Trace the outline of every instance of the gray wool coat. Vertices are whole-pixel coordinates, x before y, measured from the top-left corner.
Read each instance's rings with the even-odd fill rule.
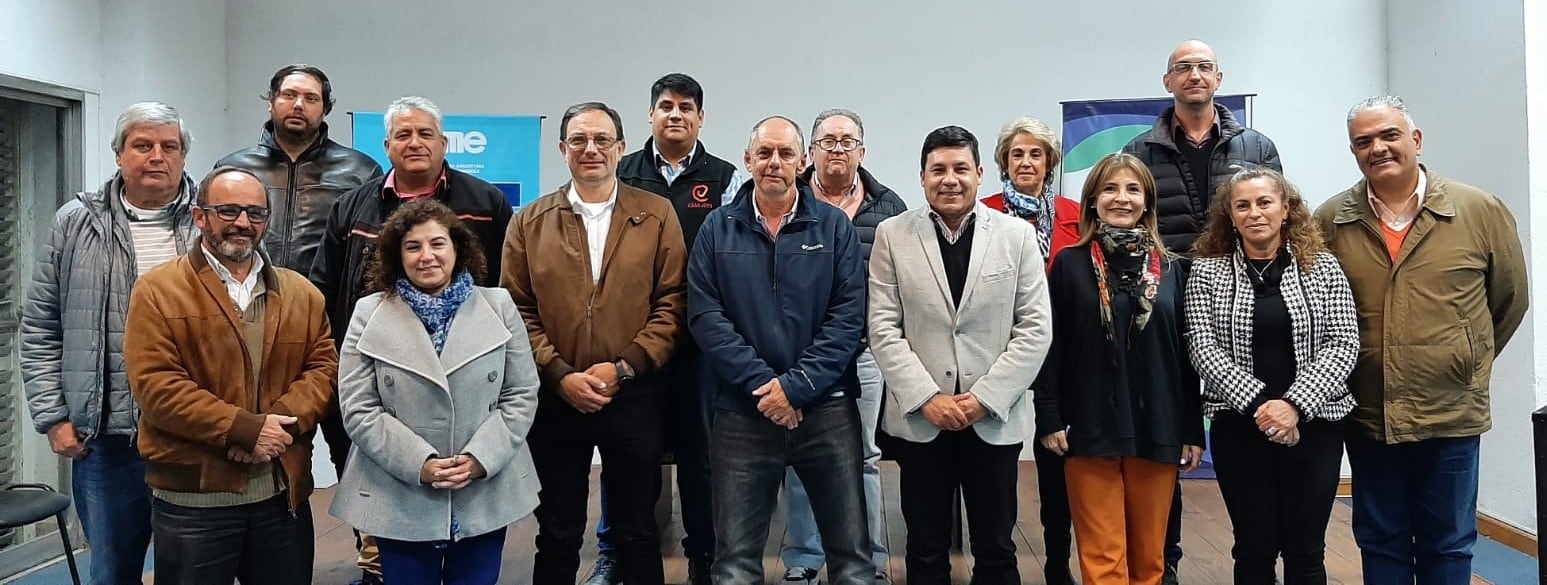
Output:
[[[397,295],[374,294],[359,300],[340,351],[339,398],[344,425],[354,444],[329,512],[358,529],[376,536],[405,541],[458,540],[498,530],[532,513],[538,502],[539,484],[525,438],[537,410],[539,381],[525,327],[509,294],[504,289],[479,287],[455,313],[441,354],[437,357],[425,328],[409,306]],[[464,453],[474,456],[488,473],[461,490],[436,489],[420,482],[420,471],[425,459]],[[454,535],[449,532],[454,515],[460,530]]]

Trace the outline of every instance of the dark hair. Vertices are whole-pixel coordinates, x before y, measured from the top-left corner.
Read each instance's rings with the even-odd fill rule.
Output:
[[[212,170],[202,178],[197,187],[196,194],[196,204],[201,205],[208,204],[208,192],[213,182],[219,177],[225,174],[236,173],[247,175],[259,183],[265,190],[265,205],[270,204],[267,200],[267,184],[250,169],[236,166],[227,165],[218,167]]]
[[[933,130],[925,137],[921,153],[920,164],[921,171],[925,169],[928,155],[935,150],[945,148],[969,147],[975,165],[981,165],[978,140],[971,132],[959,126],[949,125]]]
[[[1262,179],[1272,185],[1279,194],[1286,211],[1285,223],[1281,228],[1282,242],[1290,248],[1302,272],[1309,273],[1317,263],[1316,254],[1327,249],[1319,227],[1299,190],[1280,173],[1268,167],[1254,165],[1238,171],[1218,187],[1209,206],[1209,215],[1204,233],[1195,242],[1192,250],[1196,257],[1217,257],[1233,255],[1239,244],[1239,236],[1234,227],[1231,209],[1235,186],[1246,181]]]
[[[452,241],[456,257],[452,274],[467,270],[475,282],[482,282],[486,274],[486,259],[478,237],[458,217],[456,213],[444,204],[432,198],[425,198],[404,203],[385,220],[377,240],[377,247],[368,267],[365,290],[367,294],[384,291],[390,296],[394,293],[397,280],[404,276],[401,251],[405,235],[418,225],[433,221],[445,227]]]
[[[703,91],[699,83],[692,77],[682,73],[670,73],[655,81],[651,88],[650,106],[653,110],[662,93],[669,91],[685,97],[691,98],[700,110],[704,107]]]
[[[308,75],[314,78],[322,85],[322,98],[324,106],[324,115],[330,113],[335,103],[332,92],[331,82],[328,77],[321,69],[311,65],[298,63],[284,66],[274,73],[270,81],[268,91],[260,97],[266,102],[271,102],[278,93],[283,80],[291,74],[300,73]]]
[[[561,120],[559,139],[562,143],[567,136],[567,126],[572,118],[582,113],[590,111],[601,111],[608,114],[615,126],[618,140],[624,140],[623,125],[619,113],[602,102],[584,102],[569,107],[564,113]]]

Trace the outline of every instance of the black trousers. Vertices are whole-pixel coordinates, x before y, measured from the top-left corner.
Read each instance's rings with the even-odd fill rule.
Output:
[[[209,508],[184,507],[153,498],[151,519],[154,542],[154,580],[157,585],[179,585],[183,584],[222,585],[239,581],[244,585],[307,585],[311,584],[315,549],[313,523],[309,504],[304,502],[291,513],[285,494],[264,501],[233,507]]]
[[[1068,577],[1072,543],[1072,519],[1064,470],[1064,458],[1042,446],[1039,441],[1034,443],[1033,450],[1036,465],[1040,503],[1040,519],[1043,529],[1048,577]]]
[[[1234,528],[1234,582],[1238,585],[1274,584],[1277,558],[1283,556],[1285,570],[1284,585],[1323,585],[1328,581],[1324,563],[1325,536],[1336,493],[1341,461],[1343,434],[1341,422],[1309,420],[1299,424],[1301,440],[1294,448],[1271,443],[1251,418],[1234,412],[1218,413],[1212,425],[1214,458],[1219,487]]]
[[[947,585],[951,584],[949,555],[955,491],[960,488],[965,506],[974,563],[971,580],[972,585],[1017,585],[1021,583],[1012,536],[1017,514],[1017,466],[1021,443],[1003,446],[987,444],[971,428],[959,431],[943,431],[929,443],[897,441],[901,505],[907,529],[907,548],[905,559],[909,584],[917,585]]]
[[[660,585],[664,579],[654,508],[660,489],[664,434],[662,396],[644,380],[627,382],[615,399],[598,413],[584,414],[570,407],[553,388],[543,388],[535,421],[527,439],[542,487],[535,516],[539,524],[534,561],[533,583],[575,583],[580,561],[580,551],[586,526],[589,479],[593,448],[599,450],[603,466],[602,479],[609,517],[609,538],[624,580],[631,585]]]

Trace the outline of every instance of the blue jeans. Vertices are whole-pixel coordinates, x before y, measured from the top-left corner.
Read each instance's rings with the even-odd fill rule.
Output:
[[[885,542],[882,490],[879,466],[881,454],[876,444],[876,431],[881,411],[883,388],[881,373],[871,352],[867,348],[856,359],[856,370],[862,392],[856,401],[860,413],[863,453],[863,475],[867,522],[872,543],[870,548],[873,561],[878,570],[884,570],[889,561],[889,552]],[[785,497],[788,514],[787,537],[781,555],[786,568],[803,568],[820,569],[825,563],[821,539],[816,526],[808,495],[796,472],[792,468],[785,473]]]
[[[151,509],[150,492],[145,480],[145,464],[129,436],[105,435],[90,441],[84,458],[72,462],[72,486],[74,502],[91,553],[89,582],[94,585],[141,584],[145,558],[151,538]]]
[[[498,581],[506,530],[502,528],[492,532],[455,541],[400,541],[377,536],[376,541],[379,549],[384,580],[389,582],[434,585],[493,585]]]
[[[1350,434],[1347,439],[1347,449],[1353,474],[1353,533],[1360,549],[1365,583],[1369,585],[1411,584],[1424,585],[1466,584],[1471,580],[1472,547],[1477,539],[1476,508],[1479,474],[1480,437],[1444,438],[1397,444],[1386,444]]]
[[[829,584],[838,585],[872,585],[876,571],[869,554],[870,541],[865,514],[859,413],[851,398],[834,398],[804,410],[804,419],[795,430],[784,429],[760,415],[750,415],[724,410],[718,411],[712,425],[710,451],[713,492],[713,513],[717,542],[712,578],[716,585],[740,585],[763,582],[763,552],[786,467],[792,467],[810,489],[811,505],[828,563]]]

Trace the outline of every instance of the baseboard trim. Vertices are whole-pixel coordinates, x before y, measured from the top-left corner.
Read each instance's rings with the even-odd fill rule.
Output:
[[[1538,553],[1537,536],[1509,523],[1479,511],[1477,515],[1477,529],[1480,534],[1499,542],[1531,557],[1536,558]]]

